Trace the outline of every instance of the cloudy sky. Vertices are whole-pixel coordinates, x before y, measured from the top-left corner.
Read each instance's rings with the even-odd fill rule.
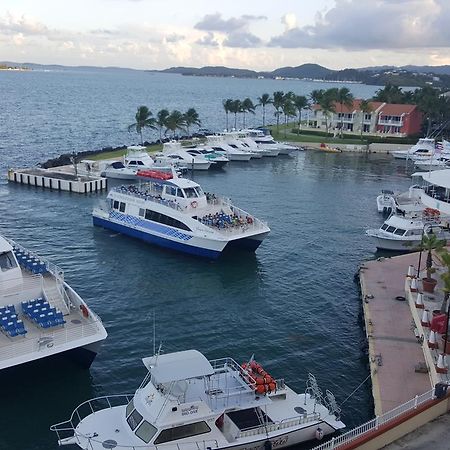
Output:
[[[450,0],[240,0],[0,0],[0,61],[31,62],[48,64],[118,66],[145,69],[157,69],[180,65],[191,66],[220,65],[261,70],[271,70],[278,67],[313,62],[332,68],[358,67],[387,64],[428,64],[433,65],[450,64]]]

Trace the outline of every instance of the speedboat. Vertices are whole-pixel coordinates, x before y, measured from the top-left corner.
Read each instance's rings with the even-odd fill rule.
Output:
[[[389,214],[393,211],[395,210],[395,203],[394,192],[391,190],[382,190],[381,194],[377,196],[376,203],[377,201],[377,208],[378,212],[385,214]]]
[[[129,167],[125,167],[123,163],[119,161],[114,161],[107,164],[101,172],[101,176],[114,179],[125,179],[127,180],[136,179],[138,169]]]
[[[259,148],[268,150],[273,152],[270,156],[284,155],[288,155],[299,150],[299,148],[290,144],[282,142],[275,141],[272,135],[266,133],[262,130],[256,129],[249,129],[245,130],[254,141],[255,141]],[[274,154],[277,150],[278,154]]]
[[[407,150],[403,150],[393,151],[392,154],[395,159],[411,159],[414,157],[426,157],[428,158],[433,156],[435,152],[435,139],[431,138],[421,138],[416,144]]]
[[[249,161],[254,154],[252,151],[244,151],[240,149],[232,147],[226,143],[223,136],[215,135],[211,135],[207,137],[206,145],[211,147],[214,151],[223,155],[227,157],[231,161]]]
[[[193,156],[202,156],[213,163],[210,167],[210,169],[221,169],[229,163],[229,159],[222,154],[217,153],[212,149],[206,146],[199,146],[193,147],[186,147],[186,151]]]
[[[254,142],[254,147],[250,146],[240,138],[243,136],[245,136],[245,134],[235,131],[231,131],[229,132],[223,132],[219,135],[223,136],[224,140],[228,146],[240,151],[252,153],[251,159],[261,159],[268,151],[261,149]]]
[[[202,155],[193,155],[188,152],[186,148],[182,147],[181,143],[174,141],[163,143],[163,152],[155,155],[155,162],[161,165],[168,164],[177,164],[183,165],[192,170],[208,170],[213,163],[213,162]]]
[[[175,172],[170,178],[164,177],[156,179],[153,172],[150,182],[138,185],[115,187],[109,192],[106,202],[93,210],[93,224],[113,230],[160,246],[211,259],[217,259],[226,248],[239,247],[254,251],[258,248],[270,231],[269,227],[263,222],[245,211],[233,205],[229,199],[219,197],[213,194],[205,193],[197,183],[188,179],[179,178]]]
[[[60,268],[10,239],[0,236],[0,370],[63,354],[80,362],[85,368],[90,366],[107,334],[101,320],[83,300],[64,280],[64,273]]]
[[[417,213],[401,215],[393,214],[387,219],[379,229],[368,229],[365,234],[374,240],[377,249],[385,250],[409,252],[418,250],[422,241],[422,237],[431,233],[435,234],[439,239],[446,240],[450,239],[450,233],[449,222],[441,217],[439,210],[429,208],[425,208],[422,213]]]
[[[281,379],[272,378],[254,359],[241,365],[229,357],[210,361],[196,349],[143,358],[144,365],[148,371],[140,386],[134,393],[94,398],[83,403],[74,410],[69,420],[51,426],[50,430],[56,432],[59,445],[77,445],[82,449],[96,450],[134,448],[177,450],[188,449],[231,449],[235,450],[283,448],[297,445],[305,441],[318,440],[346,427],[340,419],[340,409],[333,394],[329,391],[324,396],[314,376],[309,373],[304,393],[296,393]]]

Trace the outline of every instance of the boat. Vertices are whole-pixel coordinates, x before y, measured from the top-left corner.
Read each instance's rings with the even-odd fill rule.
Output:
[[[35,361],[63,354],[79,362],[85,367],[89,367],[97,354],[103,341],[107,337],[107,333],[99,317],[64,280],[64,272],[54,264],[10,239],[0,236],[0,371]]]
[[[123,163],[119,161],[113,161],[113,162],[106,164],[104,168],[101,173],[101,176],[114,179],[120,179],[129,180],[136,179],[137,175],[137,170],[139,169],[129,167],[125,167]]]
[[[115,187],[110,190],[106,202],[93,210],[93,224],[109,229],[167,248],[212,259],[218,258],[226,248],[238,247],[253,251],[257,249],[270,231],[269,227],[262,221],[232,204],[230,200],[203,191],[199,184],[191,180],[178,177],[175,172],[170,180],[153,179],[147,183],[137,185]]]
[[[161,165],[180,164],[192,170],[207,170],[215,163],[201,155],[197,155],[195,156],[189,153],[186,148],[182,147],[181,143],[175,141],[171,141],[163,144],[163,149],[162,153],[157,153],[155,156],[155,162]]]
[[[319,149],[320,151],[330,153],[342,153],[342,150],[338,148],[329,146],[328,144],[322,143],[321,142]]]
[[[390,214],[391,212],[395,210],[395,203],[394,192],[391,190],[382,190],[381,194],[377,196],[376,203],[377,201],[377,208],[378,212],[386,214]]]
[[[213,163],[210,167],[210,169],[221,169],[225,167],[229,162],[228,158],[222,154],[218,154],[212,149],[206,146],[199,145],[194,147],[186,147],[186,151],[190,154],[194,156],[202,156]]]
[[[229,146],[237,150],[245,152],[249,152],[252,154],[251,159],[260,159],[270,153],[270,151],[259,148],[255,142],[253,142],[254,146],[249,145],[242,139],[247,135],[236,131],[227,131],[219,134],[224,138],[225,143]]]
[[[69,420],[51,426],[50,430],[56,433],[59,445],[76,445],[80,448],[94,450],[133,448],[177,450],[202,449],[231,449],[235,450],[283,448],[312,440],[319,440],[346,427],[340,419],[340,409],[333,394],[329,391],[323,395],[314,376],[309,373],[304,393],[297,393],[288,386],[283,379],[274,379],[253,359],[241,365],[229,357],[209,361],[203,354],[196,350],[187,350],[173,353],[159,354],[142,360],[148,372],[137,390],[131,394],[99,397],[84,402],[74,410]]]
[[[450,230],[448,218],[442,218],[439,210],[431,208],[425,208],[423,211],[402,215],[394,213],[385,221],[379,229],[370,229],[366,231],[366,235],[372,238],[376,245],[377,249],[384,250],[408,252],[418,250],[422,241],[423,235],[435,234],[438,238],[446,241],[450,239]]]
[[[211,147],[215,152],[223,155],[227,157],[231,161],[249,161],[253,155],[253,151],[245,151],[232,147],[226,143],[224,137],[219,135],[208,135],[207,138],[206,145]]]
[[[259,129],[248,129],[243,130],[249,134],[249,135],[261,149],[269,150],[272,154],[269,156],[288,155],[299,150],[299,148],[290,144],[282,142],[275,141],[273,137],[270,133],[264,133],[264,131]]]
[[[392,154],[395,159],[411,159],[419,156],[428,158],[434,155],[435,151],[435,139],[431,138],[420,138],[417,143],[407,150],[401,150],[393,151]]]
[[[414,160],[414,166],[420,170],[426,171],[433,170],[439,170],[446,169],[450,168],[450,155],[446,155],[448,156],[432,157],[426,159]]]

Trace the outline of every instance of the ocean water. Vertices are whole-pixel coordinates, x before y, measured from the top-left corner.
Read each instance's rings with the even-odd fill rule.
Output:
[[[223,172],[197,173],[193,176],[206,190],[231,197],[234,203],[268,222],[272,232],[255,254],[234,253],[212,262],[167,251],[92,226],[91,209],[106,193],[82,195],[55,192],[7,183],[4,176],[8,167],[30,166],[61,153],[137,142],[126,130],[138,104],[148,104],[154,111],[162,107],[185,109],[194,105],[200,112],[206,127],[218,128],[224,125],[221,98],[256,96],[279,89],[304,94],[322,85],[315,83],[183,77],[130,72],[46,72],[0,73],[0,172],[0,233],[49,258],[65,270],[66,279],[102,318],[109,335],[89,372],[67,363],[43,364],[1,375],[2,399],[0,406],[0,449],[56,449],[56,437],[49,432],[49,425],[67,419],[78,404],[95,396],[133,392],[146,373],[140,358],[152,355],[154,343],[166,352],[197,348],[211,358],[231,356],[240,362],[254,354],[273,376],[283,377],[294,390],[303,391],[308,371],[316,375],[323,390],[330,389],[341,403],[369,375],[358,290],[354,277],[360,262],[374,257],[374,246],[365,238],[364,229],[381,223],[374,200],[381,188],[406,189],[410,183],[404,163],[397,163],[388,155],[322,154],[302,151],[292,157],[270,158],[243,163],[232,163]],[[371,418],[373,411],[369,380],[343,406],[343,421],[351,427]],[[375,88],[351,84],[357,95],[370,96]],[[153,314],[156,318],[156,344],[153,340]]]

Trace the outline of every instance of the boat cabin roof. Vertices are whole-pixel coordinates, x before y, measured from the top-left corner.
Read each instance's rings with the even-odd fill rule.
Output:
[[[437,170],[429,172],[417,172],[412,174],[412,177],[422,177],[423,180],[428,182],[431,184],[445,188],[450,190],[450,169],[445,169],[443,170]]]
[[[1,236],[0,237],[0,253],[9,252],[7,251],[12,251],[13,249],[12,247],[6,239]]]
[[[175,178],[175,177],[168,180],[164,181],[165,184],[171,184],[178,187],[183,188],[195,187],[199,187],[199,184],[193,181],[186,178]]]
[[[152,357],[143,358],[143,362],[147,369],[151,371],[152,375],[158,383],[166,383],[207,376],[214,374],[214,370],[211,364],[203,354],[196,350],[187,350],[168,354],[156,355]]]

